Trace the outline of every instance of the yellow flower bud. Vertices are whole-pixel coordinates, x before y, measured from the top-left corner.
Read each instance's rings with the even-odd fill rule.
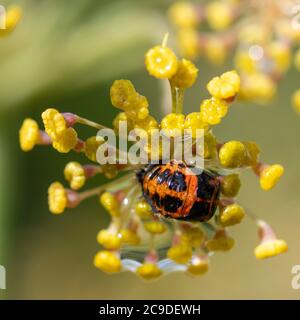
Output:
[[[173,24],[180,28],[192,28],[196,26],[198,22],[198,18],[196,10],[191,2],[185,1],[178,1],[173,4],[170,8],[168,12],[169,17]]]
[[[145,200],[139,200],[136,204],[135,208],[135,212],[137,213],[140,218],[148,218],[152,216],[153,215],[151,207]]]
[[[89,137],[85,142],[85,145],[84,150],[86,157],[90,160],[94,162],[97,162],[97,156],[96,158],[97,151],[99,147],[103,142],[102,141],[98,141],[96,136],[91,136],[93,137]]]
[[[141,120],[136,120],[134,123],[134,128],[137,129],[141,129],[145,130],[148,135],[151,135],[152,130],[157,129],[158,129],[158,124],[155,118],[149,115],[145,119]]]
[[[138,275],[142,278],[146,280],[150,280],[158,278],[160,275],[161,277],[162,272],[157,265],[153,263],[145,262],[145,263],[138,267],[136,271]]]
[[[198,70],[194,64],[190,61],[185,59],[182,59],[182,60],[178,62],[178,66],[177,71],[173,77],[170,80],[171,85],[175,87],[182,88],[188,88],[192,86],[195,82],[197,78]]]
[[[62,214],[65,209],[67,205],[68,200],[67,199],[67,194],[65,189],[62,184],[58,182],[53,182],[50,186],[48,190],[48,198],[49,210],[54,214]]]
[[[77,162],[69,162],[66,166],[64,170],[64,175],[66,180],[70,182],[70,185],[72,189],[77,190],[81,188],[85,183],[86,178],[85,175],[84,168]]]
[[[257,163],[259,159],[260,153],[260,149],[256,142],[249,141],[248,141],[243,142],[247,152],[247,157],[245,165],[248,166],[255,166]]]
[[[100,244],[107,249],[112,250],[118,249],[121,247],[122,243],[122,239],[121,234],[111,232],[110,230],[100,230],[97,236],[97,240],[99,244]]]
[[[241,185],[241,183],[240,178],[238,174],[233,174],[229,175],[222,177],[221,190],[222,194],[226,197],[231,198],[235,197],[238,193],[240,189]]]
[[[177,136],[182,135],[184,129],[185,123],[185,117],[183,114],[171,113],[170,113],[163,118],[161,122],[161,129],[165,130],[165,131],[169,136],[173,137]]]
[[[201,275],[207,272],[209,268],[209,263],[207,258],[203,258],[195,256],[194,258],[193,256],[191,263],[188,267],[187,271],[192,275],[196,276]]]
[[[194,112],[189,114],[188,114],[185,119],[184,125],[184,129],[188,129],[192,130],[192,137],[195,138],[197,137],[197,129],[201,129],[206,130],[207,128],[207,123],[204,122],[202,116],[203,115],[199,112]]]
[[[121,266],[122,268],[121,262],[119,258],[115,253],[105,250],[104,250],[97,253],[94,259],[94,263],[95,267],[100,269],[105,272],[110,273],[116,273],[121,271]]]
[[[39,130],[37,122],[29,118],[28,118],[23,121],[23,122],[21,127],[19,131],[19,136],[20,146],[23,151],[28,151],[32,150],[38,141],[39,137]]]
[[[260,174],[260,184],[262,189],[266,191],[267,191],[273,188],[277,183],[283,174],[284,173],[284,169],[281,165],[275,164],[276,165],[267,166]]]
[[[242,167],[245,165],[247,158],[247,151],[245,146],[242,142],[238,141],[229,141],[223,145],[219,151],[219,159],[220,163],[223,167],[230,168],[237,168]]]
[[[75,147],[78,141],[77,133],[72,127],[65,129],[60,135],[60,136],[55,139],[52,144],[53,148],[57,150],[58,152],[63,153],[67,153]]]
[[[45,128],[46,133],[48,134],[53,141],[57,140],[64,134],[66,129],[67,129],[67,125],[64,117],[60,112],[53,108],[47,108],[42,114],[42,118]]]
[[[157,78],[162,79],[170,79],[177,72],[178,64],[177,58],[173,51],[169,48],[164,46],[157,46],[152,48],[146,53],[145,57],[145,61],[146,69],[148,70],[149,74]]]
[[[116,198],[112,193],[108,192],[105,192],[100,195],[100,202],[103,207],[112,215],[110,216],[114,216],[118,217],[120,214],[119,207],[119,203]]]
[[[262,259],[269,258],[275,256],[276,256],[287,251],[288,249],[287,243],[283,240],[273,239],[275,240],[271,240],[263,242],[256,247],[254,253],[257,259]]]
[[[272,41],[268,46],[267,51],[269,56],[274,60],[276,69],[280,72],[282,72],[286,71],[289,67],[291,63],[291,51],[288,45],[282,42],[278,41]]]
[[[134,232],[129,229],[122,229],[120,232],[120,233],[122,237],[122,243],[128,244],[131,245],[137,245],[139,244],[141,240],[139,236]]]
[[[245,212],[243,208],[237,204],[232,204],[225,207],[220,210],[219,220],[221,225],[224,227],[232,226],[241,222],[245,216]]]
[[[205,132],[204,141],[204,158],[207,159],[211,159],[216,157],[217,155],[217,142],[216,138],[212,132],[211,131],[206,133]]]
[[[184,231],[181,236],[181,241],[188,246],[196,248],[200,246],[203,240],[204,236],[203,231],[198,227],[193,227]]]
[[[243,78],[240,95],[243,99],[251,101],[257,101],[261,103],[265,103],[270,101],[274,96],[276,92],[276,85],[274,81],[268,76],[260,72],[254,72],[256,73],[250,74]]]
[[[200,52],[199,39],[198,35],[197,30],[190,28],[184,28],[179,31],[178,36],[178,41],[181,52],[182,55],[188,58],[193,59],[197,58]]]
[[[144,222],[144,226],[145,230],[146,230],[150,233],[155,234],[161,234],[165,232],[166,230],[166,226],[162,222],[156,221],[150,221],[148,222]]]
[[[219,124],[222,118],[226,116],[228,109],[228,103],[223,100],[221,100],[214,98],[210,98],[212,99],[207,99],[203,101],[200,107],[202,120],[206,123],[210,125],[214,125]]]
[[[167,253],[168,258],[180,264],[184,264],[186,263],[191,259],[192,255],[192,247],[185,244],[180,244],[170,248]]]
[[[205,46],[205,53],[208,59],[212,64],[217,65],[219,66],[223,64],[225,60],[227,55],[227,51],[228,51],[223,42],[218,39],[213,38],[209,38]]]
[[[220,77],[215,77],[207,84],[207,88],[210,94],[214,97],[218,99],[230,100],[234,98],[236,96],[240,89],[240,77],[237,72],[233,70],[222,74]]]
[[[124,110],[126,113],[126,117],[133,120],[142,120],[146,118],[149,114],[148,105],[149,105],[147,99],[136,91],[131,81],[127,80],[116,80],[111,87],[110,91],[111,101],[113,105],[117,108]],[[115,120],[118,122],[121,120]]]
[[[209,24],[212,29],[217,30],[223,30],[229,27],[232,21],[233,17],[232,9],[230,5],[228,3],[220,1],[210,1],[206,6],[205,11],[206,17]]]
[[[134,121],[128,117],[128,115],[124,112],[120,112],[122,113],[118,113],[118,115],[114,118],[113,122],[113,126],[114,130],[117,135],[121,135],[120,128],[120,124],[123,122],[127,122],[127,132],[125,132],[127,138],[127,133],[133,129],[134,129]]]
[[[206,245],[209,251],[228,251],[233,247],[235,242],[233,238],[230,237],[222,230],[219,231],[218,230],[213,238],[207,241]]]

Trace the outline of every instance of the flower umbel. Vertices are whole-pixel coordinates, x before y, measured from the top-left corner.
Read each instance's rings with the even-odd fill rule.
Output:
[[[200,103],[200,109],[186,115],[183,112],[185,90],[194,84],[199,71],[192,62],[186,59],[178,59],[173,50],[167,46],[166,37],[162,44],[151,49],[146,53],[145,60],[147,72],[156,78],[169,80],[172,102],[172,113],[166,114],[160,122],[150,115],[148,99],[136,91],[131,81],[125,79],[117,80],[111,86],[110,95],[112,105],[121,111],[113,121],[113,132],[127,139],[126,133],[133,137],[143,129],[142,138],[151,138],[149,145],[143,148],[148,160],[145,164],[137,164],[130,160],[130,150],[122,150],[108,144],[105,154],[100,153],[106,142],[95,135],[80,140],[80,131],[73,128],[78,125],[85,125],[98,130],[107,128],[100,124],[71,113],[62,113],[53,108],[46,109],[42,114],[45,131],[39,130],[37,123],[31,119],[25,119],[20,130],[20,143],[22,150],[28,151],[38,144],[51,145],[58,151],[64,153],[73,151],[81,153],[94,164],[82,164],[72,161],[65,166],[64,175],[71,189],[67,189],[59,182],[52,183],[48,190],[49,210],[55,214],[61,214],[68,209],[76,207],[83,201],[91,197],[96,197],[109,215],[110,221],[108,226],[97,233],[97,241],[101,247],[94,259],[94,265],[105,272],[112,273],[123,271],[132,271],[145,280],[151,280],[173,271],[184,271],[193,276],[201,275],[207,272],[212,254],[219,251],[226,252],[233,248],[235,241],[229,234],[227,227],[231,227],[241,222],[247,213],[235,200],[241,187],[240,171],[250,169],[257,175],[263,190],[269,190],[274,187],[283,173],[283,167],[279,165],[269,165],[261,161],[259,147],[255,142],[234,140],[225,142],[219,141],[213,133],[214,126],[220,124],[229,113],[230,107],[240,92],[240,77],[236,71],[230,71],[213,78],[206,87],[211,96]],[[164,131],[164,137],[171,141],[187,139],[185,133],[186,128],[192,132],[188,140],[189,151],[195,156],[197,152],[198,134],[199,129],[204,140],[202,151],[197,154],[203,158],[203,167],[198,174],[190,174],[192,166],[185,160],[177,159],[170,143],[172,158],[164,164],[164,154],[160,143],[155,151],[159,163],[151,164],[153,144],[151,133],[159,129]],[[260,229],[261,242],[255,250],[256,257],[260,259],[276,255],[287,250],[287,244],[282,240],[278,240],[267,224],[258,219],[254,218]],[[178,24],[187,27],[193,26],[198,17],[192,15],[192,7],[180,4],[184,11],[180,13],[178,8],[171,14]],[[103,174],[110,181],[98,187],[78,192],[89,180],[99,174]],[[218,29],[223,28],[230,22],[231,17],[227,11],[214,2],[213,6],[226,14],[222,23],[218,24],[212,12],[208,12],[211,25]],[[113,150],[118,157],[115,163],[102,163],[103,158]],[[122,133],[119,129],[125,121],[129,132]],[[185,17],[191,20],[185,23]],[[124,158],[130,161],[124,163]]]

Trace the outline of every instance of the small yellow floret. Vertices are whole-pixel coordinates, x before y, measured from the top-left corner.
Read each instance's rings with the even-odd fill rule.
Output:
[[[137,245],[139,244],[141,240],[139,236],[134,232],[129,229],[122,229],[120,232],[120,233],[122,237],[122,243],[133,245]]]
[[[260,174],[260,184],[262,189],[267,191],[273,188],[277,183],[283,174],[284,173],[284,169],[283,166],[277,164],[266,167]]]
[[[209,61],[213,64],[219,66],[223,64],[226,58],[228,50],[227,49],[223,42],[218,39],[212,38],[208,38],[205,47],[205,53]]]
[[[185,117],[183,114],[171,113],[170,113],[163,118],[161,122],[161,129],[165,130],[166,134],[172,137],[178,136],[182,135],[184,129],[185,123]]]
[[[152,216],[152,210],[150,205],[144,200],[139,200],[136,204],[135,208],[135,212],[137,213],[140,218],[148,218]]]
[[[168,12],[169,17],[173,24],[180,28],[191,28],[195,27],[198,23],[198,18],[196,10],[194,6],[191,2],[185,1],[178,1],[173,4],[170,8]]]
[[[115,80],[113,84],[110,89],[111,102],[115,107],[125,111],[127,117],[133,120],[142,120],[146,118],[149,114],[148,106],[148,102],[146,98],[138,93],[130,80],[126,80],[120,79],[122,80]]]
[[[232,10],[231,6],[227,3],[222,1],[211,1],[207,4],[205,12],[207,20],[211,28],[215,30],[223,30],[229,27],[232,21],[233,17]]]
[[[46,133],[48,134],[53,141],[57,140],[60,138],[67,128],[66,122],[63,115],[57,110],[53,108],[47,108],[42,114],[42,118],[45,128]]]
[[[150,221],[148,222],[144,222],[144,227],[149,233],[156,234],[161,234],[165,232],[166,230],[166,226],[162,222],[156,221]]]
[[[200,107],[202,119],[204,122],[210,125],[214,125],[219,124],[222,118],[226,116],[229,107],[227,102],[223,100],[221,100],[214,98],[210,98],[212,99],[207,99],[203,101]]]
[[[50,186],[48,190],[48,198],[49,210],[54,214],[62,214],[65,209],[67,205],[68,200],[67,199],[67,194],[65,189],[62,184],[58,182],[53,182]]]
[[[70,128],[65,129],[58,138],[53,141],[52,145],[54,149],[61,153],[67,153],[75,147],[78,141],[77,133],[74,128],[70,127]]]
[[[222,209],[220,212],[219,220],[221,225],[224,227],[232,226],[241,222],[245,216],[245,212],[243,208],[237,204],[231,204]]]
[[[111,232],[110,230],[100,230],[97,236],[97,240],[99,244],[100,244],[107,249],[112,250],[118,249],[121,247],[122,243],[122,239],[121,234]]]
[[[103,142],[102,141],[98,141],[96,136],[91,136],[93,137],[89,137],[85,142],[85,146],[84,150],[86,157],[90,160],[94,162],[97,162],[97,151],[99,147]]]
[[[230,71],[223,74],[219,77],[215,77],[207,84],[207,88],[210,94],[214,97],[218,99],[222,99],[227,100],[233,99],[236,96],[240,89],[240,77],[237,72],[233,70],[234,71]]]
[[[197,257],[193,257],[191,263],[188,267],[187,271],[194,276],[201,275],[207,272],[209,268],[209,263],[207,259],[202,259],[196,256]]]
[[[155,279],[162,275],[162,272],[157,265],[153,263],[145,262],[145,263],[137,268],[136,273],[142,278],[146,280],[150,280]]]
[[[64,175],[66,180],[70,182],[70,185],[72,189],[77,190],[81,188],[85,183],[86,178],[85,175],[84,169],[80,163],[76,162],[69,162],[66,166],[64,170]]]
[[[223,167],[230,168],[236,168],[243,167],[245,164],[247,160],[247,151],[245,146],[242,142],[238,141],[229,141],[223,145],[219,151],[219,159],[220,163]]]
[[[266,241],[258,245],[255,249],[254,253],[257,259],[263,259],[273,257],[285,252],[288,250],[288,246],[286,242],[283,240],[274,239],[276,240],[272,240]]]
[[[113,273],[120,272],[122,267],[121,262],[119,258],[115,253],[105,250],[104,250],[97,253],[94,259],[94,266],[98,268],[105,272],[109,273]]]
[[[196,248],[200,246],[203,240],[204,236],[203,231],[198,227],[193,227],[184,231],[181,236],[181,241],[188,246]]]
[[[188,88],[192,86],[195,82],[197,78],[198,73],[198,69],[196,67],[191,61],[184,59],[182,59],[182,60],[178,62],[178,66],[176,74],[170,79],[171,85],[175,87],[182,88]]]
[[[197,30],[196,30],[192,28],[184,28],[179,31],[178,36],[178,41],[182,56],[192,59],[195,59],[200,53],[200,48],[199,43],[200,43],[198,34]]]
[[[213,251],[228,251],[233,247],[235,242],[233,238],[229,237],[229,236],[222,232],[217,232],[213,239],[208,240],[206,244],[208,250]]]
[[[201,133],[200,131],[197,137],[197,130],[206,130],[207,128],[207,123],[203,121],[202,114],[199,112],[194,112],[189,114],[188,114],[185,119],[184,125],[184,129],[188,129],[192,130],[192,137],[195,138],[199,137]]]
[[[37,142],[39,138],[39,130],[37,122],[29,118],[28,118],[23,121],[23,122],[21,127],[19,131],[19,138],[20,146],[23,151],[29,151],[33,149]]]
[[[221,190],[222,194],[226,197],[231,198],[235,197],[238,193],[240,189],[241,185],[241,181],[239,175],[237,174],[233,174],[229,175],[222,177]]]
[[[149,74],[157,78],[162,79],[170,79],[177,72],[178,64],[177,58],[173,51],[169,48],[164,46],[157,46],[152,48],[146,53],[145,57],[145,61],[146,69],[148,70]]]
[[[102,206],[113,216],[119,216],[120,214],[119,207],[119,203],[116,198],[112,193],[108,192],[105,192],[100,195],[100,199],[99,199]]]
[[[207,159],[211,159],[216,157],[217,155],[217,140],[213,133],[210,131],[206,133],[205,132],[204,141],[204,158]]]
[[[192,255],[192,247],[188,245],[184,244],[180,244],[170,248],[167,253],[168,258],[180,264],[184,264],[188,262],[191,259]]]

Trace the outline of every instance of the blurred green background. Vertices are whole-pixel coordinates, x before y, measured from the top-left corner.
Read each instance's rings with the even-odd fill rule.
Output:
[[[56,180],[63,181],[63,167],[70,160],[85,161],[76,154],[61,155],[51,148],[36,148],[30,153],[22,153],[18,144],[18,130],[24,117],[39,119],[42,111],[47,107],[55,107],[62,111],[71,111],[109,126],[117,111],[110,106],[109,87],[115,78],[130,78],[140,92],[148,97],[153,114],[160,116],[170,110],[169,105],[163,102],[163,84],[148,76],[143,66],[143,54],[152,45],[160,42],[166,31],[171,31],[170,42],[174,42],[172,31],[165,17],[166,10],[171,1],[146,0],[108,1],[77,0],[73,1],[43,0],[1,1],[3,5],[20,4],[24,11],[24,17],[14,33],[4,39],[0,39],[0,148],[0,263],[7,268],[7,291],[0,290],[0,297],[14,299],[211,299],[285,298],[300,299],[300,291],[293,290],[291,286],[293,264],[300,264],[300,245],[299,241],[300,209],[299,191],[300,175],[299,165],[300,151],[299,145],[300,119],[290,107],[290,94],[300,86],[299,75],[292,69],[281,84],[276,98],[270,106],[258,106],[247,104],[234,104],[229,115],[215,131],[220,140],[236,139],[255,140],[262,146],[264,161],[274,163],[279,162],[285,166],[286,172],[280,184],[273,190],[267,193],[260,190],[256,177],[251,173],[243,174],[243,187],[238,201],[249,210],[270,222],[278,235],[289,243],[290,250],[287,254],[265,261],[254,260],[253,249],[257,243],[256,228],[249,219],[231,231],[238,242],[231,252],[214,256],[209,274],[199,278],[193,278],[184,274],[172,274],[150,283],[146,283],[133,274],[125,273],[109,276],[95,269],[92,263],[93,257],[98,248],[96,237],[98,230],[108,224],[108,217],[94,198],[60,216],[54,216],[49,213],[47,205],[47,189],[50,183]],[[200,71],[197,84],[186,93],[186,112],[197,111],[201,100],[206,97],[205,84],[213,76],[231,68],[230,64],[218,69],[201,60],[196,63]],[[80,134],[85,137],[93,132],[80,129]],[[94,184],[102,183],[101,178],[97,178]]]

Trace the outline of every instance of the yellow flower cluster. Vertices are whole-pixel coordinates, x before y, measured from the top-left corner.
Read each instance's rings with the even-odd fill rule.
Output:
[[[41,113],[45,131],[39,129],[37,123],[31,119],[25,119],[19,132],[20,146],[25,151],[30,151],[36,144],[51,145],[60,152],[74,151],[83,153],[93,164],[81,164],[74,161],[67,163],[64,170],[64,175],[71,189],[67,189],[59,182],[52,183],[48,190],[49,210],[55,214],[61,214],[68,208],[75,208],[84,200],[94,196],[98,197],[101,205],[109,213],[110,225],[97,233],[97,241],[101,247],[94,259],[94,265],[106,273],[113,273],[131,270],[145,280],[156,279],[169,272],[183,270],[192,275],[201,275],[208,272],[211,252],[230,250],[236,241],[229,235],[227,228],[242,222],[247,212],[235,201],[241,186],[240,169],[249,168],[258,176],[262,189],[269,190],[275,186],[285,170],[280,164],[269,165],[260,161],[260,150],[256,142],[232,140],[227,142],[220,142],[213,133],[213,126],[219,124],[228,113],[229,107],[239,93],[240,87],[240,77],[236,71],[230,71],[213,78],[206,87],[211,96],[200,103],[200,110],[184,115],[184,91],[195,83],[199,71],[192,62],[186,59],[178,59],[174,52],[167,47],[166,38],[161,45],[150,49],[145,56],[145,64],[149,74],[160,79],[169,79],[172,101],[172,112],[164,116],[160,122],[150,115],[147,98],[138,93],[129,80],[117,80],[112,84],[110,92],[112,105],[122,111],[113,119],[113,128],[118,132],[122,122],[127,121],[128,129],[144,129],[148,135],[155,129],[163,129],[171,141],[176,141],[175,137],[184,140],[186,128],[191,131],[190,147],[194,157],[199,152],[204,159],[204,168],[203,181],[199,182],[199,177],[184,175],[184,182],[189,185],[185,192],[169,188],[173,197],[185,203],[186,212],[182,212],[180,208],[175,212],[181,219],[170,219],[167,210],[164,219],[157,209],[165,200],[164,183],[155,188],[156,175],[148,186],[156,192],[154,196],[141,189],[141,184],[146,183],[145,174],[150,167],[133,163],[97,164],[97,153],[103,142],[94,135],[81,141],[73,127],[76,124],[86,125],[98,130],[104,126],[71,113],[61,113],[52,107]],[[282,240],[278,240],[269,225],[254,218],[259,228],[260,242],[253,253],[259,259],[270,257],[286,251],[288,245]],[[119,173],[130,172],[102,186],[79,192],[89,179],[100,173],[107,178],[113,178]],[[191,214],[193,206],[198,202],[201,197],[201,203],[214,218],[207,221]],[[195,195],[202,192],[207,193],[206,188],[216,188],[215,199]],[[203,149],[197,152],[198,130],[202,130],[204,141]],[[274,48],[274,55],[284,63],[284,53],[282,48]],[[182,14],[191,19],[191,7],[186,6]],[[194,25],[183,22],[185,18],[178,18],[178,23],[190,27]],[[168,165],[177,164],[177,157],[172,153],[172,160]],[[164,156],[159,146],[158,160],[162,162]],[[181,178],[174,174],[174,181]],[[178,8],[171,14],[176,16]]]

